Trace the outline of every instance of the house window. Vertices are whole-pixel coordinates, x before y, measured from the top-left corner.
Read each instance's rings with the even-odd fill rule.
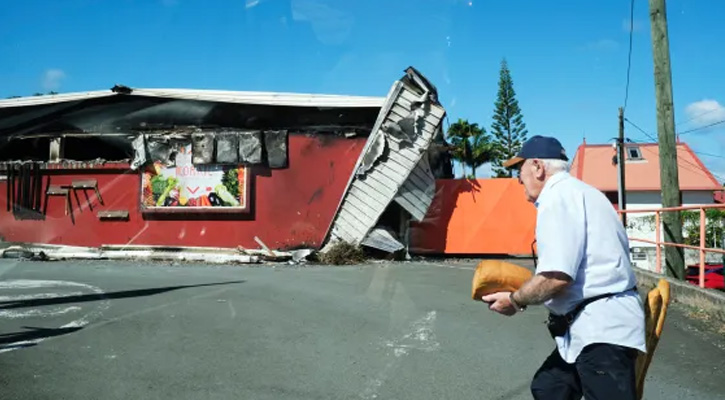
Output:
[[[641,151],[642,150],[638,147],[634,146],[630,147],[628,146],[626,149],[627,159],[630,160],[641,160],[643,159]]]

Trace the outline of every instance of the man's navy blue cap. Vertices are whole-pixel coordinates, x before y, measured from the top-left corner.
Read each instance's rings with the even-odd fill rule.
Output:
[[[503,163],[504,168],[513,168],[527,159],[537,158],[538,159],[558,159],[568,161],[568,158],[565,153],[565,150],[559,141],[555,138],[536,135],[526,141],[517,155]]]

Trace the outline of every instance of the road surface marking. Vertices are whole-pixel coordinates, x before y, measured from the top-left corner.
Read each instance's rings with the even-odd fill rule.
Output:
[[[472,271],[476,269],[476,267],[474,266],[461,266],[451,265],[439,263],[424,263],[423,266],[429,266],[439,268],[453,269],[464,270]]]
[[[40,293],[24,295],[6,296],[0,296],[0,302],[10,302],[27,300],[38,299],[44,299],[64,297],[69,297],[83,295],[83,292],[68,292],[64,293]]]
[[[17,319],[29,317],[44,317],[55,316],[65,314],[72,312],[80,311],[82,307],[74,306],[69,306],[67,307],[55,307],[47,310],[33,309],[23,311],[5,310],[0,310],[0,318]]]
[[[434,333],[433,328],[437,315],[436,311],[430,311],[423,317],[417,320],[412,324],[410,332],[393,341],[386,342],[385,346],[393,349],[393,357],[378,374],[374,379],[370,380],[361,394],[362,398],[368,400],[378,398],[378,392],[398,363],[413,350],[420,351],[429,352],[437,350],[440,346]]]
[[[54,289],[52,293],[47,292],[30,294],[22,293],[15,295],[5,295],[1,297],[2,301],[11,303],[39,299],[47,299],[56,298],[61,300],[65,297],[70,297],[88,294],[99,295],[102,299],[104,292],[100,288],[87,284],[69,281],[53,280],[40,280],[19,279],[0,281],[0,289],[7,290]],[[52,307],[48,305],[23,310],[9,309],[4,310],[0,309],[0,318],[10,319],[55,317],[82,311],[82,306],[58,306]],[[79,328],[85,327],[93,320],[101,316],[103,311],[110,307],[110,300],[104,299],[94,303],[91,311],[72,321],[63,325],[58,329]],[[36,338],[38,339],[22,340],[0,345],[0,354],[37,344],[50,338]],[[59,288],[75,288],[74,292],[57,293]],[[78,292],[79,288],[85,291]]]

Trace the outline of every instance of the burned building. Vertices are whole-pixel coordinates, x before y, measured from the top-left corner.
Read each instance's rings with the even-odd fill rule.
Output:
[[[393,251],[404,245],[407,220],[422,218],[431,200],[435,178],[451,174],[440,125],[445,112],[438,102],[435,87],[411,67],[395,82],[387,97],[373,97],[172,89],[142,89],[116,85],[110,90],[0,100],[0,203],[0,234],[6,242],[54,244],[95,247],[106,245],[189,246],[236,248],[258,248],[260,242],[273,249],[322,248],[325,242],[343,240]]]

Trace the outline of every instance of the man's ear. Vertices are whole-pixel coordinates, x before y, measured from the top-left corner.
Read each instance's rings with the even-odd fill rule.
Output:
[[[544,164],[541,160],[537,159],[533,159],[535,160],[532,160],[532,165],[535,169],[535,173],[534,174],[537,179],[542,179],[545,177],[546,173],[545,169]]]

